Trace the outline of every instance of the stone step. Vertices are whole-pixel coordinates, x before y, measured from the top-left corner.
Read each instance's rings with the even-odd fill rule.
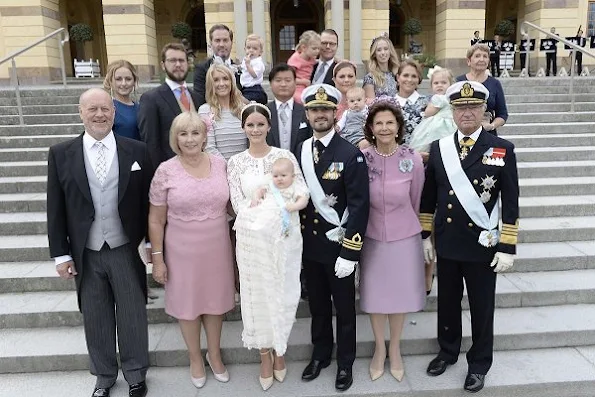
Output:
[[[595,176],[595,160],[578,160],[576,161],[558,161],[524,162],[517,164],[519,178],[534,178],[559,177]]]
[[[518,113],[549,112],[569,112],[571,109],[571,105],[569,101],[568,103],[513,103],[515,104],[507,103],[507,108],[509,113]],[[575,102],[575,112],[591,112],[595,111],[595,102]]]
[[[47,234],[47,216],[44,208],[43,212],[24,212],[4,213],[0,213],[0,235],[5,236],[32,235],[35,234]],[[45,199],[42,203],[45,208]]]
[[[64,104],[62,105],[45,105],[27,106],[23,106],[23,115],[53,114],[71,114],[78,113],[78,104]],[[0,106],[0,115],[18,115],[18,108],[15,106]]]
[[[528,91],[536,95],[547,94],[551,95],[556,94],[569,94],[570,92],[569,86],[561,85],[559,86],[547,84],[533,86],[529,89],[525,86],[518,86],[514,85],[507,86],[504,90],[506,97],[513,95],[519,95],[527,93]],[[581,82],[577,80],[573,88],[574,94],[587,94],[592,93],[591,86],[585,82]]]
[[[556,94],[551,94],[547,93],[536,95],[530,91],[525,89],[523,92],[531,92],[526,94],[514,94],[508,95],[505,90],[505,95],[507,104],[532,103],[538,104],[547,103],[570,103],[572,96],[566,93]],[[595,102],[595,93],[579,93],[575,95],[575,103],[586,102]]]
[[[554,242],[571,241],[588,241],[595,240],[595,216],[578,216],[576,217],[552,217],[530,218],[521,218],[519,221],[519,232],[518,241],[525,243]]]
[[[519,209],[521,218],[538,218],[544,216],[552,217],[561,216],[595,216],[595,195],[574,195],[570,196],[546,196],[524,197],[519,197]]]
[[[513,143],[516,147],[523,148],[563,147],[571,146],[595,146],[595,133],[545,133],[550,130],[544,130],[540,133],[534,135],[528,134],[510,133],[502,131],[499,136]]]
[[[23,116],[24,122],[27,125],[58,124],[76,124],[81,122],[81,119],[78,113],[72,114],[45,114],[27,115]],[[5,115],[0,117],[0,125],[15,125],[19,124],[19,120],[18,116],[12,115]]]
[[[47,161],[13,161],[11,162],[0,162],[0,177],[9,177],[32,176],[47,175]]]
[[[45,192],[47,184],[47,176],[34,176],[30,177],[0,177],[0,194],[19,193],[30,193]]]
[[[588,195],[595,194],[595,177],[560,177],[558,178],[528,178],[519,180],[520,192],[521,197],[540,196],[555,196],[578,195]],[[0,187],[2,186],[0,182]]]
[[[498,277],[496,293],[496,308],[517,308],[521,307],[595,303],[595,269],[552,272],[503,274]],[[46,328],[82,325],[82,318],[78,310],[76,294],[73,290],[61,291],[23,292],[0,294],[0,328]],[[152,291],[160,297],[147,306],[149,323],[156,324],[176,321],[164,313],[164,289],[155,287]],[[424,311],[432,312],[437,310],[436,292],[439,282],[429,296]],[[298,318],[311,317],[307,301],[300,301],[297,313]],[[240,305],[225,315],[225,321],[241,321]],[[466,293],[463,302],[464,310],[468,309]],[[359,310],[359,298],[356,303],[358,314],[366,314]]]
[[[0,147],[5,148],[41,147],[46,148],[53,145],[73,138],[77,136],[76,132],[83,131],[76,128],[71,131],[65,131],[61,134],[55,135],[47,134],[49,135],[7,136],[0,136]],[[28,128],[31,126],[20,127],[23,128]],[[9,126],[4,128],[10,128]]]
[[[43,96],[26,96],[21,98],[21,102],[23,106],[51,105],[69,105],[78,104],[80,94],[78,95],[73,95],[70,93],[66,93],[70,95],[55,95],[55,93],[50,93],[53,95]],[[0,98],[0,106],[16,106],[17,102],[14,96],[9,98],[5,97]]]
[[[494,349],[498,351],[564,347],[584,347],[595,344],[595,304],[580,304],[540,307],[516,308],[503,308],[495,311],[494,330]],[[0,330],[0,339],[4,342],[0,346],[0,370],[4,373],[83,370],[88,366],[87,351],[82,327],[59,327],[55,328],[9,329]],[[149,325],[149,348],[152,366],[188,366],[187,350],[177,323]],[[432,354],[438,351],[436,339],[436,313],[409,313],[403,330],[401,348],[402,355]],[[258,354],[243,347],[241,337],[242,321],[229,321],[224,324],[221,345],[224,362],[242,364],[259,362]],[[299,318],[295,323],[290,337],[286,356],[289,361],[308,360],[311,354],[310,318]],[[357,315],[357,358],[372,357],[374,340],[368,315]],[[463,352],[470,347],[469,312],[463,311]]]
[[[521,123],[507,124],[499,128],[498,129],[498,135],[528,135],[532,136],[544,134],[544,135],[565,134],[572,136],[584,133],[592,133],[595,129],[595,122],[568,122],[564,123],[560,122],[540,123]],[[572,140],[572,146],[576,146],[576,144]],[[570,145],[570,142],[566,142],[566,146]]]
[[[509,113],[509,117],[507,121],[507,125],[529,123],[527,124],[542,123],[551,123],[574,122],[595,122],[595,113],[591,112],[577,112],[573,113],[567,112],[532,112],[530,113]],[[68,121],[64,121],[65,124]],[[32,122],[27,124],[33,124]]]
[[[552,161],[592,160],[595,160],[595,146],[570,146],[568,147],[540,147],[536,148],[532,147],[527,148],[525,147],[515,148],[515,153],[517,158],[517,162],[529,162]],[[0,150],[0,159],[3,153]]]
[[[595,387],[595,346],[584,346],[576,348],[568,347],[522,350],[496,351],[494,355],[494,364],[487,376],[482,394],[487,397],[583,397],[592,396],[592,391]],[[397,382],[388,372],[388,358],[386,362],[386,372],[382,378],[372,382],[368,374],[369,358],[357,358],[353,366],[354,384],[347,392],[337,392],[334,387],[336,367],[335,362],[327,369],[323,370],[317,380],[310,382],[301,381],[301,373],[308,361],[287,360],[287,377],[283,383],[276,382],[267,394],[277,397],[303,396],[322,397],[356,396],[361,397],[454,397],[463,395],[462,387],[467,371],[465,355],[461,354],[457,363],[438,378],[429,378],[424,371],[434,355],[411,355],[403,358],[406,374],[403,382]],[[154,367],[149,370],[147,377],[149,396],[226,396],[259,397],[264,395],[257,379],[260,368],[260,364],[241,364],[225,361],[230,375],[230,383],[216,382],[208,368],[207,384],[198,392],[189,379],[189,366],[169,367]],[[24,373],[0,375],[0,381],[7,396],[34,397],[47,395],[48,390],[60,390],[60,397],[78,397],[93,390],[95,379],[88,371],[73,371],[63,372],[54,371],[31,374]],[[111,397],[128,397],[128,386],[121,377],[111,390]]]
[[[0,148],[0,162],[17,161],[47,161],[49,148],[47,147],[37,147],[33,148]]]
[[[54,124],[24,125],[25,126],[17,125],[8,125],[0,126],[0,139],[5,139],[5,137],[16,138],[28,138],[42,136],[73,134],[77,135],[84,132],[84,127],[80,120],[75,124],[70,123],[64,124]],[[0,147],[4,148],[9,147],[15,147],[13,146],[7,146],[3,144]],[[20,147],[30,147],[30,144],[26,144]]]

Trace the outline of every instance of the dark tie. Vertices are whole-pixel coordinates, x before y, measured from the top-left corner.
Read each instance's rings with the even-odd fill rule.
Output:
[[[313,152],[313,159],[315,164],[317,165],[323,153],[325,148],[324,144],[320,141],[315,139],[314,143]]]

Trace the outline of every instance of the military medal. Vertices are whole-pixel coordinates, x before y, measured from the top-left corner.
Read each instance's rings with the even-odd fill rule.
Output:
[[[329,206],[332,207],[338,202],[337,197],[332,193],[329,195],[325,195],[325,199],[324,199]]]
[[[486,204],[491,198],[491,194],[489,191],[485,190],[480,194],[480,199],[483,204]]]
[[[492,157],[494,161],[494,165],[499,166],[503,166],[505,165],[504,158],[506,154],[506,149],[504,148],[494,148],[493,150]]]
[[[319,153],[317,147],[314,145],[312,152],[313,152],[313,159],[315,164],[318,164],[319,160]]]
[[[464,148],[463,146],[459,155],[461,161],[462,161],[467,157],[468,153],[468,149],[465,145]]]
[[[489,191],[490,190],[494,187],[496,182],[497,182],[497,179],[494,179],[494,176],[490,176],[486,175],[486,177],[482,179],[481,185],[484,189]]]

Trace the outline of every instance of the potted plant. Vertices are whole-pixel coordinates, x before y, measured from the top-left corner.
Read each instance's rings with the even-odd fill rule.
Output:
[[[69,39],[77,44],[77,52],[84,60],[84,43],[93,40],[93,31],[91,27],[87,24],[83,23],[79,23],[72,26],[69,31]]]
[[[504,19],[499,22],[496,26],[494,30],[494,34],[499,36],[503,39],[509,38],[510,36],[514,34],[515,30],[515,26],[512,21],[508,20],[509,19]]]
[[[412,58],[418,62],[422,68],[423,69],[422,74],[423,77],[427,76],[429,69],[437,65],[436,57],[430,54],[417,54],[419,55],[414,55]]]
[[[409,52],[413,54],[417,54],[421,53],[421,45],[414,40],[414,36],[415,36],[421,33],[423,29],[422,24],[420,20],[415,18],[410,18],[404,23],[403,28],[403,33],[409,36]]]
[[[180,41],[184,39],[189,40],[191,40],[192,34],[192,29],[190,25],[184,22],[177,22],[172,25],[171,29],[171,33],[173,37],[180,40]]]

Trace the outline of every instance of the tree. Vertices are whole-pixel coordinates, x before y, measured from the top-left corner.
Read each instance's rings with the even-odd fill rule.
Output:
[[[409,36],[409,52],[415,54],[421,53],[421,44],[414,41],[414,36],[422,32],[423,28],[420,20],[415,18],[411,18],[406,21],[403,26],[403,32]]]
[[[503,37],[508,37],[512,35],[515,31],[515,26],[510,20],[506,19],[504,19],[497,24],[494,30],[494,34]]]
[[[91,27],[87,24],[83,23],[79,23],[72,26],[69,31],[69,39],[77,44],[77,55],[84,59],[85,58],[84,49],[84,43],[93,40],[93,31]]]
[[[184,22],[177,22],[172,25],[171,32],[173,37],[178,39],[180,40],[185,39],[190,40],[192,37],[192,29],[190,25]]]

